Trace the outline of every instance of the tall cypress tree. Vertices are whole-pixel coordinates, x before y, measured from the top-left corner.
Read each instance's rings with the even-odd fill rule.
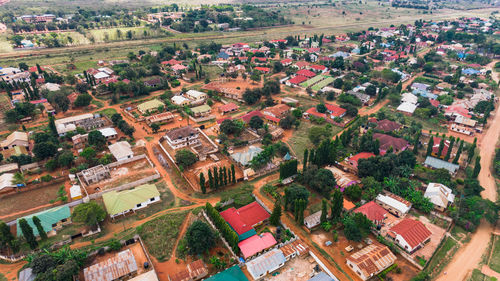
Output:
[[[10,228],[5,222],[1,221],[0,222],[0,244],[6,245],[10,247],[13,252],[18,252],[13,249],[13,242],[15,239],[10,230]]]
[[[421,130],[419,130],[415,136],[414,141],[414,145],[413,152],[414,154],[418,154],[418,150],[420,141],[421,134]]]
[[[26,220],[26,219],[23,218],[19,220],[19,225],[21,229],[22,233],[29,245],[32,250],[36,249],[38,245],[36,238],[34,235],[32,227],[30,226]]]
[[[218,189],[220,185],[218,173],[217,167],[213,167],[213,171],[214,183],[214,187],[216,191]]]
[[[304,151],[303,166],[303,170],[304,172],[307,168],[308,156],[309,153],[307,147]]]
[[[332,196],[331,203],[331,218],[332,222],[336,222],[340,219],[343,207],[343,197],[342,192],[338,189],[336,189],[333,194]]]
[[[474,156],[475,152],[475,151],[477,140],[477,138],[474,138],[474,140],[473,144],[469,147],[468,152],[468,157],[467,161],[469,164]]]
[[[214,189],[214,182],[211,170],[209,168],[208,173],[208,180],[209,186],[213,191]]]
[[[454,164],[458,164],[458,162],[460,158],[463,148],[464,144],[464,141],[462,140],[460,140],[459,149],[458,147],[457,153],[452,163]]]
[[[280,198],[278,198],[275,203],[274,206],[273,211],[270,217],[270,223],[275,226],[278,226],[280,222],[280,219],[282,212]]]
[[[43,240],[47,239],[47,235],[41,224],[41,222],[40,220],[37,216],[33,216],[32,219],[33,222],[36,227],[41,238]]]
[[[224,186],[224,178],[223,171],[222,167],[219,167],[219,186],[222,187]]]
[[[232,179],[232,183],[235,184],[236,182],[235,173],[235,169],[234,164],[231,164],[231,169]]]
[[[327,207],[327,200],[323,198],[322,203],[322,211],[320,219],[320,222],[323,223],[327,221],[328,212]]]
[[[441,155],[445,145],[445,139],[443,136],[440,141],[440,143],[438,149],[437,158],[441,158]]]
[[[473,175],[472,173],[473,178],[477,178],[480,172],[481,168],[480,162],[481,158],[479,155],[478,155],[475,160],[474,170],[473,171]]]
[[[228,184],[231,184],[232,182],[231,175],[231,171],[229,167],[227,170]]]
[[[205,179],[203,172],[201,172],[200,175],[200,187],[203,194],[207,193],[206,192]]]
[[[228,182],[228,178],[227,171],[226,167],[224,166],[222,170],[223,172],[223,178],[224,186],[227,186]]]
[[[427,149],[426,156],[430,156],[432,152],[434,144],[434,140],[432,135],[429,141]]]
[[[455,138],[454,137],[450,137],[450,141],[447,153],[444,159],[446,161],[448,161],[450,159],[452,150],[455,142]]]

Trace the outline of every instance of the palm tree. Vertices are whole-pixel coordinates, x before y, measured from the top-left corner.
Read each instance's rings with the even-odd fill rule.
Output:
[[[26,179],[22,173],[18,172],[14,175],[13,183],[17,185],[19,184],[26,185]],[[17,188],[15,189],[18,191],[20,191]]]

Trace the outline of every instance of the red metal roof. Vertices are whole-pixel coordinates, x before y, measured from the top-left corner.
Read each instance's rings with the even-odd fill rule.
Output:
[[[288,64],[293,62],[293,60],[288,58],[289,59],[285,59],[281,60],[281,62],[284,66],[284,64]]]
[[[289,80],[290,83],[293,84],[299,84],[307,80],[308,80],[308,78],[304,76],[300,75],[298,75],[294,77]]]
[[[326,66],[322,65],[311,65],[310,68],[316,70],[322,71],[326,69]]]
[[[313,107],[309,108],[306,112],[306,113],[317,117],[326,119],[326,114],[322,113],[319,113],[316,109],[315,107]]]
[[[268,115],[264,115],[265,118],[273,122],[278,123],[279,123],[281,119]]]
[[[340,117],[344,115],[346,113],[346,109],[340,107],[332,104],[327,104],[329,103],[325,104],[325,105],[328,111],[330,111],[332,116],[336,117]]]
[[[270,72],[271,69],[267,67],[256,67],[253,69],[263,72]]]
[[[406,242],[413,248],[422,243],[429,238],[432,234],[424,225],[422,222],[407,218],[405,218],[400,222],[396,225],[391,228],[390,231],[395,233],[401,235]]]
[[[254,225],[255,225],[269,218],[270,214],[259,204],[256,202],[254,202],[249,204],[238,209],[232,208],[226,210],[220,213],[221,215],[239,235],[240,235],[252,229]]]
[[[369,219],[374,222],[378,221],[382,221],[386,217],[387,211],[379,205],[373,201],[371,201],[367,203],[354,210],[354,212],[363,214]]]
[[[375,155],[375,154],[368,152],[362,152],[355,155],[350,158],[349,157],[349,161],[353,161],[357,162],[361,159],[365,159],[376,156]]]
[[[219,106],[219,110],[223,112],[229,112],[235,110],[237,110],[239,108],[236,104],[232,103],[229,103],[221,106]]]
[[[300,75],[310,78],[316,76],[316,73],[313,72],[309,70],[305,69],[302,69],[298,71],[297,70],[296,75]]]
[[[242,116],[241,115],[241,119],[246,123],[249,123],[252,117],[255,116],[264,117],[264,116],[260,111],[256,110],[254,111],[248,112],[248,113]]]

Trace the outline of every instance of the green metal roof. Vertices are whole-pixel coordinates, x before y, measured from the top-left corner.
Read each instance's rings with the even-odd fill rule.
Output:
[[[155,185],[153,184],[146,184],[133,188],[135,189],[126,190],[118,192],[117,191],[113,191],[105,193],[102,196],[107,212],[111,215],[115,215],[120,213],[134,208],[137,204],[148,201],[150,198],[159,197],[160,195]]]
[[[209,278],[205,279],[207,281],[248,281],[248,279],[239,267],[238,265],[235,265]]]
[[[200,113],[209,112],[211,109],[209,105],[205,104],[203,105],[202,105],[195,107],[191,108],[191,111],[194,113]]]
[[[60,206],[62,207],[57,207],[27,216],[23,217],[28,223],[32,228],[35,236],[39,236],[38,230],[34,224],[32,218],[36,215],[40,220],[43,228],[47,233],[53,229],[52,225],[64,219],[71,217],[70,210],[68,206]],[[22,236],[22,232],[19,223],[20,217],[17,221],[17,237]]]
[[[327,77],[323,75],[318,75],[300,84],[300,86],[305,87],[305,88],[310,87],[310,86],[315,84],[322,80],[323,80]]]

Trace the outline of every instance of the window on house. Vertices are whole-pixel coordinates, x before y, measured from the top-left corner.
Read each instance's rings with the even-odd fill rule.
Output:
[[[150,198],[150,201],[155,201],[155,200],[154,196],[153,198]]]
[[[57,223],[56,223],[52,224],[53,229],[55,227],[57,227]]]
[[[142,202],[141,204],[137,204],[136,207],[141,207],[142,206]]]
[[[63,222],[63,223],[67,221],[66,217],[65,219],[62,219],[61,222]]]

